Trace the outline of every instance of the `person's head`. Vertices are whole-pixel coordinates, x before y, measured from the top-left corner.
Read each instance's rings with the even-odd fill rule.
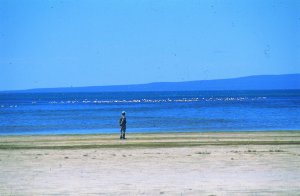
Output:
[[[122,115],[125,116],[126,112],[124,111],[122,111]]]

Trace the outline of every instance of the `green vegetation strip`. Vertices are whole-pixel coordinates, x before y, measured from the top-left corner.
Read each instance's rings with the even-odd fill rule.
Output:
[[[121,143],[115,144],[117,143],[111,144],[93,144],[67,145],[40,145],[38,146],[33,144],[29,145],[6,144],[0,144],[0,150],[12,150],[35,149],[55,149],[59,150],[68,149],[83,149],[106,148],[159,148],[182,147],[202,146],[209,145],[222,146],[233,145],[300,145],[300,141],[229,141],[213,142],[207,141],[209,142],[149,142],[133,143],[127,142]]]
[[[248,136],[230,136],[232,137],[224,136],[185,136],[179,137],[181,136],[174,137],[170,136],[170,137],[165,136],[161,137],[132,137],[127,141],[137,141],[141,142],[145,141],[149,142],[153,141],[166,140],[189,140],[187,139],[194,140],[227,140],[231,139],[238,140],[255,140],[264,139],[267,137],[271,140],[275,140],[282,139],[280,140],[299,139],[300,135],[292,136],[294,135],[284,136],[269,136],[263,135],[261,136],[259,135],[254,137]],[[9,143],[40,143],[49,142],[53,143],[68,142],[92,142],[111,141],[115,141],[118,137],[106,137],[85,138],[81,138],[75,137],[71,138],[63,136],[64,137],[55,138],[51,138],[41,139],[32,137],[27,140],[21,139],[16,139],[12,138],[8,139],[1,139],[0,137],[0,144]]]

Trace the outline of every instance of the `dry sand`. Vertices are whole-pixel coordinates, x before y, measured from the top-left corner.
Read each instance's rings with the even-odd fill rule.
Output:
[[[126,141],[117,140],[118,135],[89,135],[57,136],[0,136],[0,195],[143,195],[278,195],[300,195],[300,132],[264,132],[262,133],[213,133],[139,134],[129,135]]]

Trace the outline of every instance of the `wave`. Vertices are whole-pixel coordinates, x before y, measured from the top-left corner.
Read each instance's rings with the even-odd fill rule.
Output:
[[[266,97],[220,97],[200,98],[196,97],[194,98],[185,98],[173,99],[169,98],[165,99],[122,99],[106,100],[90,99],[76,100],[78,99],[70,100],[62,100],[40,101],[33,101],[25,103],[19,103],[20,106],[21,105],[28,105],[49,104],[108,104],[141,103],[178,103],[199,102],[238,102],[255,101],[264,100],[268,98]],[[0,108],[17,108],[18,104],[2,104],[1,103]]]
[[[214,98],[210,97],[212,98],[189,98],[173,99],[167,98],[169,99],[136,99],[124,100],[126,99],[120,100],[97,100],[99,99],[91,100],[86,99],[82,100],[77,100],[57,101],[51,101],[47,103],[52,104],[76,104],[80,103],[87,104],[102,104],[121,103],[158,103],[177,102],[201,102],[222,101],[220,102],[227,101],[247,101],[264,100],[268,98],[266,97],[256,97],[252,98],[244,97],[234,97],[218,98]]]

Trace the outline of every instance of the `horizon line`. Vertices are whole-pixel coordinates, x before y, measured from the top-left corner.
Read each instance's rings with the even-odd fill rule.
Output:
[[[236,79],[252,77],[263,76],[273,76],[292,75],[300,75],[300,73],[290,73],[288,74],[268,74],[256,75],[252,75],[233,77],[226,78],[210,79],[205,79],[193,80],[175,81],[163,81],[153,82],[143,83],[125,84],[116,84],[110,85],[112,84],[104,85],[97,85],[79,86],[69,86],[51,87],[46,87],[28,88],[24,89],[6,90],[0,90],[0,93],[6,92],[17,91],[21,91],[40,90],[52,89],[71,88],[81,88],[100,87],[106,87],[125,86],[144,85],[162,83],[178,83],[193,82],[202,81],[225,80]]]

